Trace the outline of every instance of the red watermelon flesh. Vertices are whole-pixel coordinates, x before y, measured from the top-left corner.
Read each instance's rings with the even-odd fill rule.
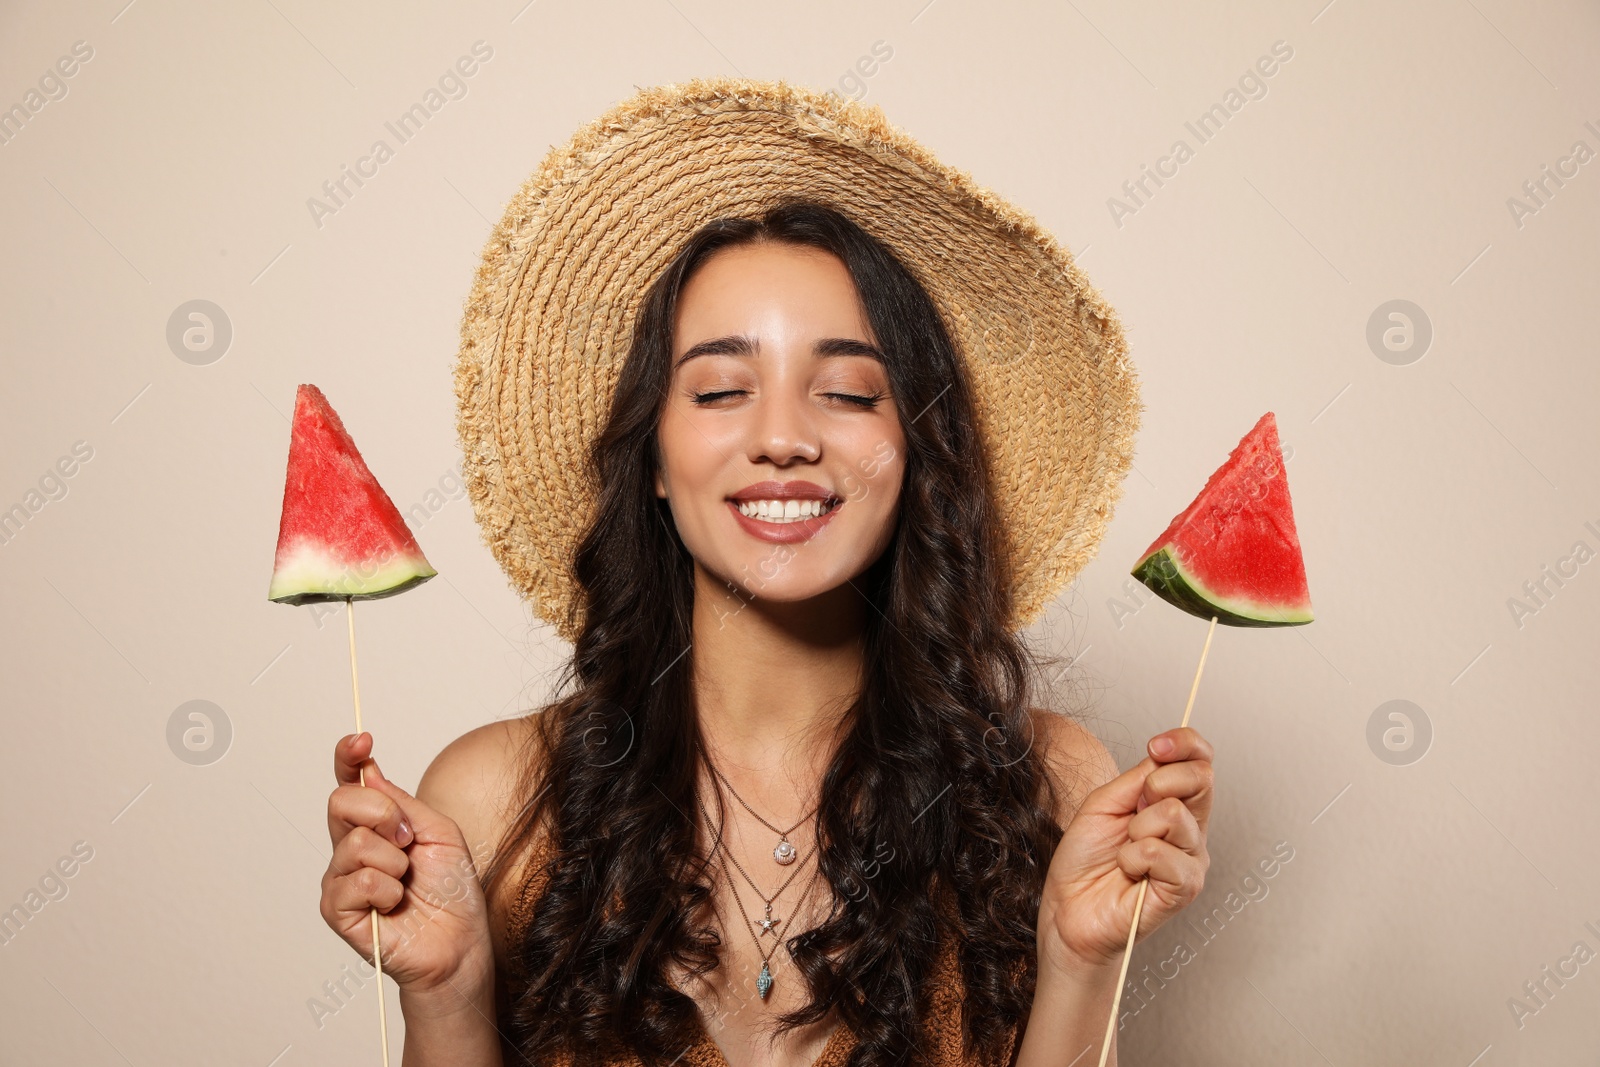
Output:
[[[399,512],[371,473],[336,412],[316,385],[298,385],[278,541],[268,599],[294,605],[332,600],[371,599],[397,594],[436,575]]]
[[[1132,573],[1164,599],[1191,614],[1225,624],[1245,626],[1303,625],[1313,620],[1307,581],[1273,412],[1264,414],[1213,474],[1193,502],[1177,516],[1144,553]]]

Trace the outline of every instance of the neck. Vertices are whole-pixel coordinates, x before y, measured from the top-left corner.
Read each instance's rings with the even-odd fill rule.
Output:
[[[802,602],[776,602],[740,596],[696,565],[691,668],[702,736],[716,769],[733,782],[746,801],[779,817],[801,818],[815,802],[816,786],[847,726],[847,715],[862,683],[864,627],[870,606],[851,583]]]

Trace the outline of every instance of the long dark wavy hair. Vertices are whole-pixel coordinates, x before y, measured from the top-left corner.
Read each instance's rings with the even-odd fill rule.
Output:
[[[667,981],[668,962],[700,976],[718,964],[719,935],[690,921],[712,895],[713,871],[693,821],[701,741],[689,666],[694,564],[652,482],[659,460],[656,431],[669,389],[674,310],[687,279],[719,249],[779,241],[828,251],[848,267],[884,358],[906,443],[898,525],[886,550],[854,583],[867,598],[864,680],[822,781],[817,828],[822,889],[832,887],[832,909],[825,921],[785,942],[813,997],[778,1021],[786,1027],[818,1023],[835,1007],[859,1039],[850,1067],[922,1063],[929,980],[941,946],[957,944],[965,989],[963,1028],[967,1050],[993,1063],[1030,1005],[1037,976],[1036,927],[1044,872],[1059,839],[1054,788],[1034,748],[1030,708],[1050,699],[1036,688],[1046,660],[1004,625],[1010,610],[990,484],[969,387],[951,337],[927,291],[889,248],[831,205],[791,198],[758,218],[719,218],[694,234],[644,296],[607,422],[587,460],[599,491],[597,511],[575,554],[575,572],[587,599],[584,621],[551,703],[537,713],[519,795],[528,799],[485,872],[485,886],[502,877],[537,833],[550,834],[549,880],[522,938],[509,946],[512,968],[525,979],[499,1020],[505,1038],[531,1063],[565,1050],[579,1065],[631,1049],[645,1064],[670,1064],[701,1034],[695,1002]]]

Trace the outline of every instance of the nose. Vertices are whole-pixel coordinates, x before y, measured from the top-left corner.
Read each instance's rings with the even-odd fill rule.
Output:
[[[820,456],[820,442],[816,430],[803,405],[793,400],[784,391],[773,391],[762,397],[755,406],[756,414],[748,451],[751,462],[767,461],[781,467],[795,461],[812,462]]]

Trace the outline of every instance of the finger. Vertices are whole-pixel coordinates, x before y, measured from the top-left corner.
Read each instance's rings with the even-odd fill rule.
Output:
[[[1160,763],[1168,763],[1194,759],[1210,761],[1214,758],[1211,744],[1192,727],[1180,727],[1155,735],[1146,746],[1151,758]],[[1169,744],[1171,748],[1163,748],[1163,744]]]
[[[1080,807],[1080,814],[1118,817],[1134,814],[1145,778],[1159,766],[1153,759],[1147,757],[1126,771],[1087,794]]]
[[[363,867],[353,873],[333,879],[324,891],[324,906],[333,912],[332,916],[324,915],[331,922],[349,919],[350,915],[364,913],[375,907],[381,913],[387,913],[400,904],[404,897],[404,887],[400,881],[375,868]]]
[[[1209,810],[1214,779],[1213,767],[1208,761],[1189,760],[1179,763],[1168,763],[1156,768],[1145,779],[1136,810],[1141,810],[1165,798],[1175,797],[1188,803],[1192,810]]]
[[[346,784],[336,788],[330,795],[328,806],[328,819],[331,838],[336,845],[357,826],[371,827],[387,840],[402,848],[411,844],[417,838],[414,825],[397,802],[380,789],[369,786]]]
[[[369,731],[358,734],[345,736],[335,745],[334,764],[335,777],[338,784],[360,784],[360,764],[370,756],[374,741]]]
[[[384,776],[375,761],[368,761],[366,769],[367,787],[381,792],[402,811],[417,840],[429,843],[463,844],[464,840],[455,821],[442,814]]]
[[[1209,856],[1195,856],[1159,838],[1148,837],[1135,841],[1129,841],[1119,848],[1117,855],[1118,866],[1129,879],[1136,881],[1147,878],[1152,882],[1161,884],[1169,897],[1175,897],[1186,903],[1198,896],[1204,882],[1204,876],[1209,864]]]
[[[1203,847],[1204,835],[1194,814],[1180,799],[1168,797],[1146,808],[1130,821],[1128,831],[1129,839],[1159,838],[1191,854],[1197,854]]]
[[[335,846],[329,869],[337,876],[348,875],[363,867],[373,867],[396,879],[401,878],[409,868],[410,862],[406,852],[380,836],[377,832],[366,826],[357,826]]]

